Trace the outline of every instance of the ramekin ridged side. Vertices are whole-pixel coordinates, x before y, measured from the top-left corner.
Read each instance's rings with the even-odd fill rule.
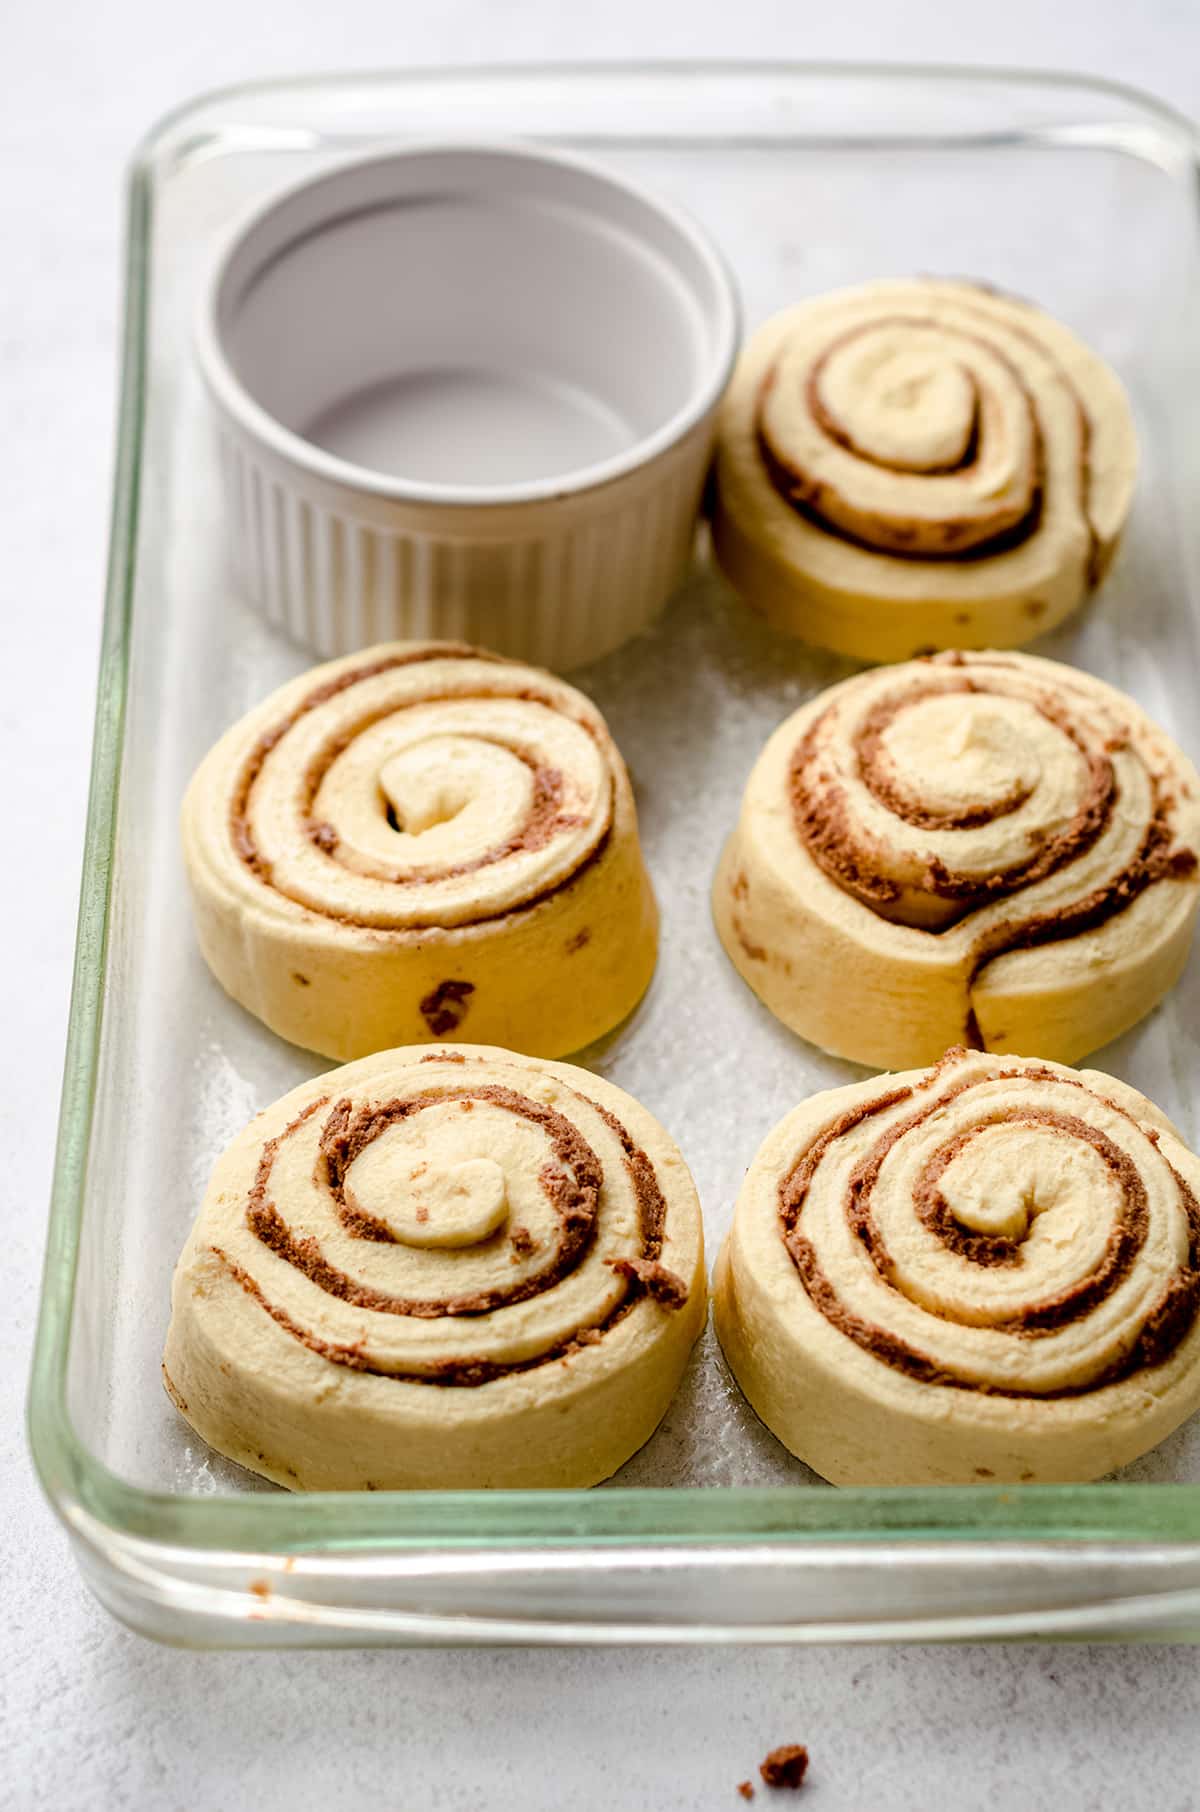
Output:
[[[602,657],[651,625],[687,572],[715,431],[715,409],[674,445],[618,480],[549,501],[475,506],[412,504],[349,490],[306,473],[304,483],[223,415],[217,429],[232,576],[239,590],[273,625],[326,658],[385,640],[434,638],[462,639],[533,664],[566,671]]]

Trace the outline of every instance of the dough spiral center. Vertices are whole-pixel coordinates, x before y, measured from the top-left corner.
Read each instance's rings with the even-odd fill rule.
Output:
[[[477,1244],[497,1231],[509,1214],[506,1181],[503,1169],[488,1157],[461,1159],[454,1153],[414,1158],[399,1127],[391,1127],[356,1157],[343,1178],[343,1199],[352,1216],[361,1223],[374,1223],[398,1242],[419,1247],[461,1247]]]
[[[222,1261],[282,1327],[335,1364],[418,1382],[474,1386],[557,1359],[581,1344],[594,1344],[649,1295],[673,1308],[687,1300],[688,1286],[661,1264],[667,1206],[651,1160],[608,1109],[559,1084],[530,1093],[490,1060],[437,1057],[395,1071],[396,1089],[318,1097],[263,1146],[242,1221],[221,1247]]]
[[[823,346],[800,333],[783,344],[763,386],[757,423],[764,460],[775,487],[786,500],[808,511],[828,528],[879,552],[936,559],[976,557],[1032,533],[1040,516],[1043,454],[1037,402],[1026,376],[1002,344],[989,338],[989,325],[963,309],[958,317],[888,316],[866,321]]]
[[[1200,1304],[1200,1206],[1144,1128],[1113,1103],[1064,1073],[1031,1065],[963,1073],[965,1054],[957,1053],[926,1085],[885,1093],[833,1121],[813,1139],[779,1184],[779,1229],[802,1286],[825,1319],[878,1361],[917,1380],[1004,1396],[1069,1396],[1163,1363],[1191,1328]]]
[[[231,806],[231,836],[240,858],[269,888],[308,910],[346,924],[389,930],[477,923],[521,909],[563,886],[598,852],[612,825],[614,795],[612,765],[598,720],[531,686],[526,672],[442,648],[413,659],[398,655],[343,674],[317,689],[285,719],[261,735],[244,766]]]
[[[1180,802],[1164,755],[1114,708],[1115,695],[1075,698],[1067,682],[1055,692],[1033,664],[1004,657],[949,655],[894,673],[880,672],[843,688],[801,739],[791,758],[790,785],[795,832],[824,873],[885,920],[937,933],[974,919],[978,966],[1007,950],[1072,935],[1122,911],[1154,881],[1194,871],[1195,851],[1175,841],[1174,818]]]

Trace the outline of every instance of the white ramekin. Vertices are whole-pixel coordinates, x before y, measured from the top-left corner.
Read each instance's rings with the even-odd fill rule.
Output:
[[[701,231],[669,208],[576,158],[515,146],[419,147],[352,161],[292,187],[241,225],[219,260],[202,302],[197,336],[200,364],[218,419],[234,577],[268,619],[326,656],[397,637],[462,638],[538,664],[567,669],[610,651],[650,622],[686,569],[721,396],[737,353],[739,304],[727,268]]]

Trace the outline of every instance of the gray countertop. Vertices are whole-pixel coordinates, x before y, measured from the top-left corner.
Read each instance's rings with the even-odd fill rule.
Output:
[[[0,1324],[0,1546],[6,1634],[0,1649],[0,1807],[217,1809],[327,1806],[693,1809],[741,1806],[735,1789],[775,1743],[806,1741],[813,1759],[802,1805],[834,1810],[1153,1807],[1172,1812],[1200,1805],[1200,1659],[1190,1649],[1061,1647],[196,1655],[159,1649],[117,1627],[87,1594],[33,1480],[23,1445],[22,1410],[38,1286],[69,981],[107,525],[119,297],[122,164],[142,129],[173,104],[213,84],[279,73],[465,60],[717,54],[946,60],[1072,67],[1137,83],[1200,113],[1200,11],[1192,0],[1015,0],[993,12],[931,0],[856,0],[828,9],[769,0],[613,0],[587,11],[553,0],[343,0],[319,7],[303,0],[212,0],[184,10],[146,0],[27,2],[5,16],[5,104],[0,113],[0,357],[8,679],[0,709],[0,774],[11,841],[31,856],[28,883],[0,888],[0,922],[6,947],[2,1182],[10,1308]],[[25,672],[53,675],[47,694],[26,681]]]

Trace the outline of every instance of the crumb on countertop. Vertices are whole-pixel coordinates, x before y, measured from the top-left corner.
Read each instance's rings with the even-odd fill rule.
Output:
[[[770,1752],[760,1765],[760,1773],[765,1784],[771,1787],[799,1788],[804,1780],[809,1760],[807,1748],[800,1744],[786,1744],[777,1747]]]

